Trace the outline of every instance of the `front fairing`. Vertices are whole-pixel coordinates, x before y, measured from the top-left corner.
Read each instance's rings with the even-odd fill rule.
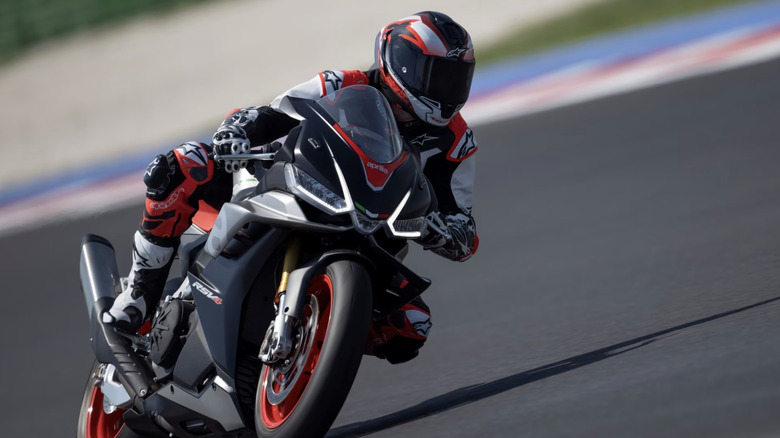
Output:
[[[289,161],[338,195],[350,199],[355,211],[373,220],[385,220],[393,214],[403,200],[407,200],[397,219],[420,217],[426,214],[431,201],[430,193],[418,155],[399,134],[389,106],[379,92],[368,86],[345,87],[334,95],[315,101],[289,98],[289,103],[302,121],[299,128],[289,137],[286,145],[287,153],[280,154],[280,159]],[[367,125],[373,132],[370,136],[360,135]],[[343,184],[348,188],[349,196],[344,195]]]

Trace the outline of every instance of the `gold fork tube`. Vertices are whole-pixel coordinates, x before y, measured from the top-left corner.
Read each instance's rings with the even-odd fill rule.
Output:
[[[278,303],[280,295],[286,292],[289,276],[290,274],[297,266],[300,253],[300,246],[301,244],[299,236],[293,236],[289,240],[285,254],[283,264],[283,270],[281,280],[275,296],[275,302]]]

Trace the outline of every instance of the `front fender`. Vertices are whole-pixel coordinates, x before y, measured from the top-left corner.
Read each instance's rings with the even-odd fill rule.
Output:
[[[306,290],[314,275],[321,268],[338,260],[351,260],[360,263],[365,266],[369,273],[375,272],[376,268],[371,260],[359,253],[352,250],[341,249],[326,252],[290,273],[288,280],[286,294],[287,298],[286,302],[291,304],[282,310],[286,316],[290,316],[300,320],[303,314],[303,308],[306,303]]]

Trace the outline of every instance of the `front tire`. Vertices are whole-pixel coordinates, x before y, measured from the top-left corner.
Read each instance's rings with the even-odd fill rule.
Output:
[[[255,400],[255,425],[258,436],[268,438],[288,438],[323,437],[334,421],[346,399],[359,367],[368,333],[372,305],[371,300],[371,282],[365,268],[357,262],[342,260],[329,264],[323,273],[314,277],[308,287],[300,338],[288,363],[280,362],[262,367]]]

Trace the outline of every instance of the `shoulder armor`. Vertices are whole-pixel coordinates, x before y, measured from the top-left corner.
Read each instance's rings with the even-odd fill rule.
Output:
[[[321,85],[321,92],[323,96],[331,93],[341,88],[352,85],[359,84],[368,84],[369,81],[367,76],[362,72],[358,70],[345,71],[339,70],[326,70],[318,74]]]
[[[472,155],[477,151],[478,147],[472,131],[460,114],[456,114],[451,120],[448,127],[454,134],[455,139],[447,154],[447,159],[451,161],[459,162],[464,160]]]

